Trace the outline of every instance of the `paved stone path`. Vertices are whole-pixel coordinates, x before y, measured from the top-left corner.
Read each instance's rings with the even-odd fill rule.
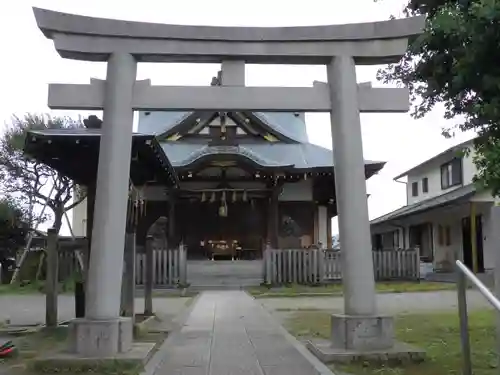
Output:
[[[220,291],[218,292],[203,292],[192,309],[182,329],[171,337],[171,338],[158,354],[166,353],[155,374],[162,375],[316,375],[320,373],[283,333],[282,329],[260,304],[242,291]],[[321,374],[327,374],[322,370]]]

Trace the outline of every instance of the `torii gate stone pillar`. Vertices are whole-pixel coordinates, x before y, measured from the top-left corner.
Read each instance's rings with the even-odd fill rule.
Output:
[[[78,354],[88,356],[108,356],[129,350],[131,346],[131,322],[119,318],[120,297],[133,110],[164,111],[262,111],[327,112],[331,114],[337,205],[343,254],[344,314],[332,316],[332,337],[328,343],[312,343],[308,346],[317,355],[326,359],[343,358],[361,353],[397,351],[393,338],[393,320],[377,313],[370,230],[369,226],[360,120],[360,112],[406,112],[409,108],[408,90],[404,88],[373,88],[368,84],[357,84],[355,64],[373,65],[397,62],[406,51],[408,38],[420,33],[424,25],[423,17],[360,24],[302,27],[272,28],[187,26],[152,24],[85,17],[34,8],[38,27],[52,40],[57,51],[64,58],[109,62],[106,82],[95,80],[85,85],[49,84],[49,107],[56,109],[104,109],[89,276],[87,312],[85,319],[74,323],[78,337],[73,348]],[[136,62],[155,62],[222,63],[223,86],[194,87],[151,86],[149,81],[135,82]],[[328,83],[316,83],[311,87],[244,87],[244,67],[245,63],[326,65]]]
[[[119,53],[110,54],[107,66],[106,84],[103,91],[103,122],[99,154],[99,161],[97,175],[95,204],[87,285],[87,294],[85,318],[73,321],[74,351],[89,356],[111,356],[119,352],[129,351],[132,346],[133,318],[128,317],[120,317],[121,291],[127,210],[127,205],[130,170],[133,123],[132,97],[136,78],[137,62],[130,53]]]

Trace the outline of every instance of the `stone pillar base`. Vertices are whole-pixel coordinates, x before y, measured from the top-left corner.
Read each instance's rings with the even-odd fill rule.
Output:
[[[120,317],[112,320],[101,320],[75,319],[70,323],[69,336],[69,348],[71,352],[83,357],[108,357],[131,350],[133,339],[133,323],[131,318]]]
[[[367,351],[387,349],[394,347],[394,325],[393,318],[389,316],[351,316],[335,314],[331,316],[331,346],[334,348],[359,351]]]

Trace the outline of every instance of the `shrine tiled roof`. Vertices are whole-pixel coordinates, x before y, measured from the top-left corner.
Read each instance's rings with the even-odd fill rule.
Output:
[[[329,168],[333,167],[333,151],[310,143],[296,143],[292,144],[280,143],[269,143],[247,144],[241,145],[237,147],[221,148],[221,146],[214,146],[202,145],[198,143],[175,142],[163,142],[160,144],[174,167],[184,167],[190,165],[195,159],[200,158],[204,155],[212,155],[224,153],[231,153],[245,156],[264,167],[289,167],[296,170],[316,168]],[[385,163],[374,161],[365,161],[365,165],[375,170],[374,173],[382,168]]]
[[[251,113],[267,126],[292,141],[290,142],[267,142],[243,143],[238,146],[209,146],[206,141],[198,140],[191,140],[159,141],[162,147],[174,167],[186,167],[197,160],[211,155],[224,154],[232,154],[244,157],[263,167],[277,167],[298,170],[306,170],[318,168],[333,168],[333,151],[308,142],[305,120],[302,114],[286,112],[271,112],[267,113],[255,112]],[[139,118],[138,132],[153,134],[158,136],[167,133],[190,116],[194,112],[140,112]],[[369,176],[379,171],[386,163],[375,161],[364,161],[370,168]]]
[[[254,112],[253,114],[266,125],[275,131],[296,142],[308,142],[308,137],[306,129],[306,125],[304,119],[296,114],[288,112]],[[170,111],[160,112],[156,111],[154,112],[139,112],[139,118],[138,131],[142,133],[159,135],[167,132],[176,126],[194,112],[176,112]]]

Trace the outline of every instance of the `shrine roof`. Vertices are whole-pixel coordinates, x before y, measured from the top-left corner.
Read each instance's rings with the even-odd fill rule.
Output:
[[[87,184],[96,178],[101,133],[100,129],[79,128],[75,129],[55,129],[33,130],[28,132],[25,143],[24,151],[37,160],[50,166],[61,173],[81,184]],[[178,178],[168,158],[154,135],[134,133],[132,139],[132,155],[130,177],[134,184],[139,185],[155,180],[161,181],[168,186],[178,187]]]
[[[287,112],[253,112],[253,115],[270,128],[295,142],[308,143],[308,138],[305,120],[298,114]],[[194,112],[163,111],[153,111],[151,112],[139,112],[138,131],[143,133],[159,135],[167,132],[179,124]]]
[[[334,168],[333,151],[311,143],[287,143],[275,142],[247,143],[236,146],[211,146],[206,143],[169,141],[159,142],[153,134],[133,133],[133,150],[140,153],[141,157],[132,164],[131,174],[137,174],[134,183],[138,183],[163,175],[168,178],[176,184],[178,180],[174,169],[183,169],[206,157],[225,155],[242,157],[250,161],[258,167],[285,170],[291,172],[304,172],[316,169],[329,169]],[[96,129],[78,128],[80,129],[50,129],[28,132],[25,149],[28,154],[58,170],[81,183],[97,170],[97,159],[100,135],[100,130]],[[383,168],[385,162],[365,160],[365,174],[367,179]],[[141,176],[148,170],[156,176]],[[86,160],[85,165],[89,168],[82,168],[81,160]]]
[[[245,158],[258,167],[284,169],[297,172],[315,169],[327,169],[333,167],[333,154],[332,150],[309,143],[303,114],[287,112],[254,112],[250,114],[241,113],[247,118],[254,116],[275,132],[284,136],[287,141],[283,142],[269,142],[251,141],[232,146],[209,146],[207,139],[198,139],[160,140],[160,144],[174,167],[179,168],[187,168],[192,164],[204,158],[219,155],[232,155]],[[153,134],[164,139],[165,134],[174,133],[179,125],[186,121],[193,121],[195,112],[155,112],[140,112],[138,130],[144,133]],[[365,161],[367,178],[376,173],[383,168],[386,162],[372,161]]]
[[[333,156],[333,151],[310,143],[296,143],[292,144],[280,143],[271,143],[245,144],[237,146],[217,146],[201,145],[198,143],[192,143],[171,141],[160,143],[163,149],[174,167],[177,168],[187,167],[204,156],[227,154],[240,155],[251,160],[262,167],[269,168],[284,168],[291,171],[304,171],[314,169],[330,168],[334,167]],[[367,172],[367,178],[381,170],[386,162],[370,161],[365,161],[365,169]]]

